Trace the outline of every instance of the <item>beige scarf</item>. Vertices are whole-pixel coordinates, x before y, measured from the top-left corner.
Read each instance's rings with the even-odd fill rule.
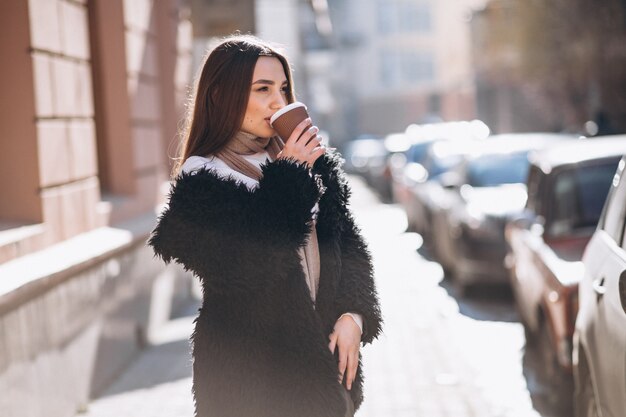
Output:
[[[260,180],[262,173],[261,169],[245,159],[241,155],[251,155],[262,152],[267,152],[272,160],[275,160],[278,154],[284,146],[283,141],[277,136],[270,138],[261,138],[245,132],[239,131],[229,142],[224,150],[220,151],[216,156],[222,160],[232,169],[244,175],[253,179]],[[310,233],[305,246],[299,249],[299,253],[303,270],[312,300],[315,302],[317,292],[319,284],[320,268],[320,260],[319,249],[315,225],[315,221],[313,221],[310,228]]]

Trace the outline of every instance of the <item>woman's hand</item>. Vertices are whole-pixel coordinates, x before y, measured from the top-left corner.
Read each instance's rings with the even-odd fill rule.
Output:
[[[359,358],[359,352],[361,336],[361,330],[354,320],[349,315],[344,315],[335,324],[333,333],[330,336],[329,348],[333,354],[335,349],[339,348],[339,382],[341,383],[346,375],[346,386],[349,391],[356,376]]]
[[[318,158],[325,153],[326,148],[321,143],[321,138],[318,134],[319,130],[316,126],[311,127],[305,131],[306,127],[311,124],[311,119],[307,118],[297,125],[286,142],[282,151],[278,154],[278,158],[293,159],[301,163],[306,163],[310,168]]]

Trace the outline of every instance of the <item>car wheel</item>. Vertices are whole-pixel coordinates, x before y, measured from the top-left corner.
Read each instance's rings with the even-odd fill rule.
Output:
[[[552,347],[551,336],[548,323],[543,319],[540,326],[539,335],[539,350],[542,366],[543,364],[543,369],[550,381],[557,381],[559,374],[559,364],[557,363],[557,359]]]
[[[574,369],[575,387],[574,406],[576,414],[576,417],[599,417],[594,392],[593,384],[586,360],[584,356],[584,352],[580,352],[579,364]]]
[[[553,387],[562,387],[566,385],[571,388],[572,382],[572,375],[563,369],[557,359],[551,339],[549,324],[545,319],[542,319],[537,336],[538,339],[535,343],[539,351],[541,366],[547,383]]]
[[[557,359],[556,354],[552,345],[549,324],[547,321],[542,319],[537,332],[537,340],[534,346],[526,346],[530,349],[535,351],[537,360],[536,365],[538,381],[535,389],[541,402],[545,402],[544,406],[555,411],[555,415],[570,416],[574,415],[573,406],[573,379],[571,374],[561,367]]]

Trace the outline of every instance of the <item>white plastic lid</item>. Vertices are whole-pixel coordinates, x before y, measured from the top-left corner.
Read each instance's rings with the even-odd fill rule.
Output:
[[[295,108],[300,107],[304,107],[306,110],[306,105],[300,102],[294,102],[292,103],[287,105],[276,112],[271,116],[270,120],[270,124],[273,124],[274,121],[283,114]]]

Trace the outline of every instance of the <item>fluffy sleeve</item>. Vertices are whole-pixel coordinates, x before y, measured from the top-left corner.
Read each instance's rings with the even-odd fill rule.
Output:
[[[340,245],[342,257],[341,266],[341,274],[336,301],[337,311],[348,311],[361,314],[363,318],[363,330],[362,339],[363,343],[370,343],[380,334],[382,327],[382,319],[379,301],[375,286],[372,259],[366,244],[350,213],[346,213],[345,220],[347,226],[342,232]]]
[[[325,171],[325,175],[329,178],[327,186],[337,200],[334,204],[337,210],[335,214],[340,225],[339,241],[341,256],[341,272],[335,304],[336,310],[340,313],[351,312],[361,314],[363,321],[363,328],[362,341],[369,344],[380,334],[382,327],[382,316],[374,279],[374,271],[371,255],[364,239],[348,207],[349,199],[351,192],[346,178],[341,168],[342,158],[337,154],[327,154],[324,160],[317,163],[317,168],[321,171]]]
[[[286,278],[286,271],[276,266],[284,265],[292,251],[304,243],[311,219],[311,209],[323,193],[323,187],[305,166],[288,160],[277,160],[262,167],[263,176],[257,189],[251,190],[233,180],[225,180],[210,170],[203,169],[196,173],[182,174],[172,187],[167,208],[162,212],[148,242],[153,248],[155,253],[166,262],[176,261],[186,269],[195,273],[202,281],[205,288],[219,292],[252,291],[267,287],[274,280]]]

